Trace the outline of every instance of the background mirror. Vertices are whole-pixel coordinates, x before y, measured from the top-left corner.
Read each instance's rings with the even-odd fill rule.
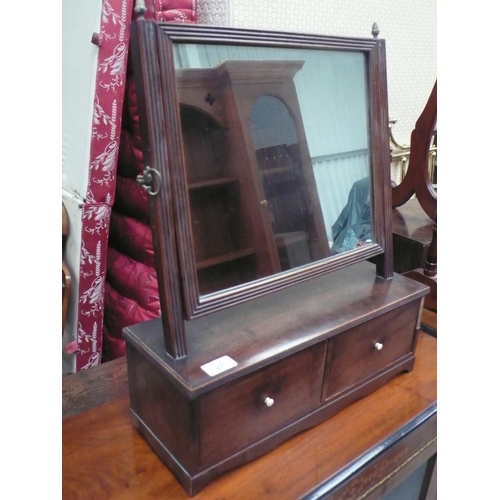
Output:
[[[368,121],[369,105],[365,54],[352,52],[221,45],[175,44],[174,49],[193,242],[200,295],[205,295],[302,267],[373,242],[370,151]]]

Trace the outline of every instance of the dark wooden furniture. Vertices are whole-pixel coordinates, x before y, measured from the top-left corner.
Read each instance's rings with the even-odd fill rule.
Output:
[[[129,400],[128,376],[126,362],[126,358],[122,357],[112,362],[107,362],[92,368],[64,376],[62,379],[62,419],[64,420],[72,416],[85,412],[90,409],[118,400]]]
[[[432,139],[435,133],[437,117],[437,80],[430,94],[427,102],[421,114],[415,123],[415,127],[411,135],[411,144],[410,157],[408,169],[401,183],[393,188],[392,199],[392,203],[393,207],[398,207],[404,204],[414,195],[415,195],[426,214],[435,222],[437,221],[437,195],[432,185],[432,181],[429,174],[429,151]]]
[[[162,313],[162,318],[125,328],[132,422],[190,495],[194,495],[220,474],[270,451],[290,437],[324,421],[349,404],[373,392],[397,374],[414,369],[417,334],[426,286],[393,273],[387,105],[384,40],[329,37],[157,23],[140,19],[132,24],[132,43],[146,171],[139,179],[149,194]],[[293,76],[311,62],[307,51],[331,56],[342,54],[342,68],[354,66],[358,69],[343,86],[360,88],[358,131],[369,166],[373,220],[372,239],[354,250],[329,256],[325,230]],[[268,47],[278,58],[262,62],[258,56],[243,60],[231,59],[207,68],[177,69],[174,59],[201,46],[200,57],[210,59],[210,48],[241,55]],[[254,120],[254,112],[262,97],[275,115],[283,105],[294,139],[259,144],[255,130],[271,119],[269,115]],[[354,119],[354,102],[344,117]],[[304,60],[294,58],[298,49]]]
[[[393,187],[392,206],[399,211],[393,212],[395,231],[395,243],[399,245],[394,247],[396,262],[407,259],[401,255],[411,255],[411,263],[403,262],[404,267],[413,264],[419,264],[404,270],[405,275],[423,283],[430,287],[430,292],[425,300],[425,307],[437,312],[437,194],[432,184],[429,172],[429,150],[432,139],[436,133],[437,109],[437,82],[436,80],[425,107],[417,121],[411,135],[411,141],[410,160],[408,170],[401,183]],[[417,217],[422,221],[418,236],[411,241],[405,238],[403,225],[414,223]],[[429,236],[428,221],[425,215],[432,221],[432,228]],[[425,214],[419,211],[417,203]],[[425,241],[422,248],[422,237]]]
[[[436,398],[436,339],[420,332],[417,345],[415,367],[411,373],[398,375],[372,394],[352,404],[325,422],[291,438],[269,453],[216,479],[195,497],[201,499],[236,498],[290,500],[319,498],[342,499],[380,499],[392,493],[392,498],[419,498],[428,500],[436,498],[435,465],[437,439],[436,428],[437,411]],[[70,375],[63,379],[62,466],[62,499],[67,500],[93,500],[97,498],[157,498],[182,499],[189,498],[172,473],[167,469],[130,423],[126,358],[120,358],[85,371]],[[422,490],[419,497],[410,488],[410,481]],[[411,480],[416,475],[422,477],[420,481]],[[402,494],[393,496],[404,487]]]
[[[401,274],[420,268],[424,269],[428,251],[433,237],[434,221],[424,212],[417,198],[412,198],[402,205],[393,209],[393,233],[394,255],[394,271]]]
[[[68,309],[71,286],[71,275],[68,267],[63,256],[62,263],[62,334],[64,334],[64,331]],[[64,247],[68,234],[68,214],[63,201],[62,206],[62,246],[64,252]]]
[[[418,283],[397,275],[391,280],[377,278],[373,264],[365,262],[305,282],[276,294],[265,296],[187,323],[190,355],[175,361],[164,350],[161,321],[157,319],[124,330],[129,366],[131,409],[134,423],[161,458],[175,474],[188,492],[193,495],[220,473],[265,453],[292,435],[322,421],[352,402],[366,395],[398,373],[412,369],[420,310],[427,289]],[[221,364],[221,372],[209,375],[201,368],[213,362]],[[234,363],[226,370],[225,358]]]

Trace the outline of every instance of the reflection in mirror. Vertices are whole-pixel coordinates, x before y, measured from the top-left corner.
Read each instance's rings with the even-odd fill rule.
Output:
[[[305,168],[311,169],[310,158],[306,157],[307,165],[303,164],[295,126],[295,121],[285,104],[277,97],[266,95],[258,97],[252,104],[249,126],[263,188],[268,220],[271,225],[282,271],[304,265],[329,255],[326,239],[326,234],[320,210],[314,211],[310,199],[309,191],[314,198],[318,197],[313,175],[309,175],[311,186],[308,185],[304,172]]]
[[[304,266],[365,245],[373,240],[371,167],[368,122],[368,96],[365,58],[363,53],[286,48],[177,44],[174,47],[192,235],[200,295],[205,295]]]

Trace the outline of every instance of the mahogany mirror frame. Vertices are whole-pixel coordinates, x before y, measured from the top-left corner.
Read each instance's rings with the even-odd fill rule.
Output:
[[[132,59],[137,91],[145,172],[141,180],[149,194],[150,212],[166,349],[173,357],[181,357],[187,353],[184,322],[336,270],[367,259],[375,261],[378,276],[390,279],[393,273],[391,206],[390,157],[385,43],[384,39],[341,37],[198,25],[163,23],[146,20],[141,17],[131,25]],[[217,44],[343,51],[354,51],[365,55],[368,80],[369,141],[371,166],[373,221],[373,243],[287,271],[208,295],[199,295],[190,222],[187,184],[184,163],[179,105],[176,87],[173,47],[176,43]]]

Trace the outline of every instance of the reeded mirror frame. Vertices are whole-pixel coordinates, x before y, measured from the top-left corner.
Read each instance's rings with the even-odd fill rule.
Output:
[[[176,344],[181,336],[174,333],[176,329],[183,328],[183,322],[307,280],[368,259],[375,261],[378,276],[388,279],[392,277],[392,240],[390,162],[387,91],[386,76],[385,43],[383,39],[340,37],[196,25],[157,23],[140,19],[132,24],[132,54],[137,90],[145,165],[152,169],[145,177],[149,181],[151,220],[154,235],[155,255],[167,351],[182,354],[184,347]],[[176,88],[173,46],[178,43],[185,43],[294,48],[333,51],[352,51],[364,54],[367,70],[369,143],[372,187],[373,231],[374,243],[264,278],[207,295],[199,294],[189,214],[189,202],[185,170],[179,104]]]

